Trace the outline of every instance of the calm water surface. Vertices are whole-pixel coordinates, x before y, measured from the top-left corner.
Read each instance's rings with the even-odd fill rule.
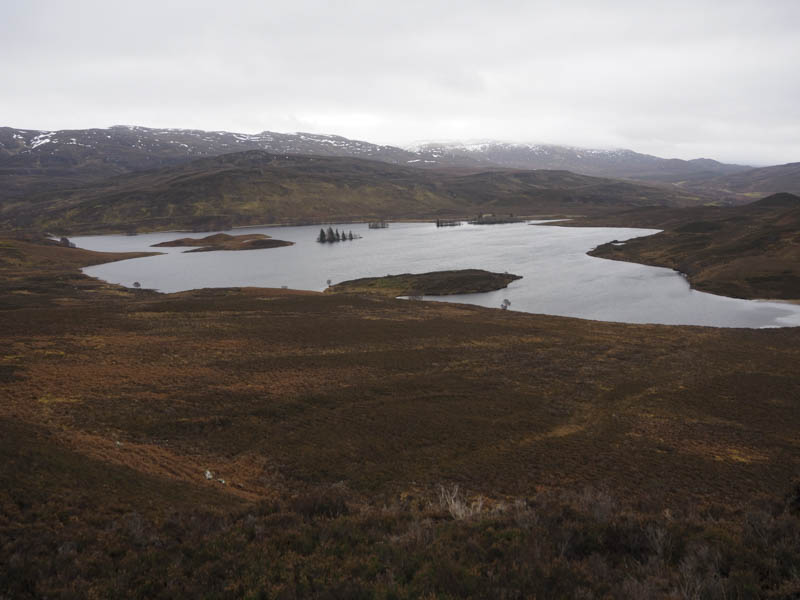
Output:
[[[513,310],[609,321],[761,328],[766,327],[800,326],[800,305],[734,299],[693,291],[683,277],[672,270],[589,257],[585,252],[602,243],[653,234],[654,230],[623,228],[579,228],[517,224],[437,228],[431,223],[392,223],[388,229],[370,231],[366,224],[338,225],[364,237],[351,242],[320,244],[315,241],[321,227],[271,227],[239,229],[227,233],[260,233],[295,242],[295,246],[251,251],[183,253],[184,248],[149,248],[153,244],[186,236],[201,237],[210,234],[157,233],[128,236],[113,235],[76,237],[72,239],[79,247],[102,251],[163,251],[164,255],[105,264],[86,268],[84,273],[114,283],[130,286],[137,280],[143,287],[168,292],[207,287],[236,287],[243,286],[282,287],[322,291],[330,279],[333,283],[361,277],[455,269],[474,268],[519,274],[524,278],[495,293],[425,298],[497,307],[507,298]]]

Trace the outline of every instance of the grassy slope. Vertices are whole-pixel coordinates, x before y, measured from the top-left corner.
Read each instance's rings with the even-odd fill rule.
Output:
[[[148,230],[181,227],[205,229],[229,225],[359,219],[450,216],[466,216],[493,211],[520,214],[550,214],[556,212],[598,212],[612,207],[657,204],[678,205],[698,203],[698,198],[674,190],[578,175],[562,171],[496,171],[485,173],[458,171],[427,171],[358,159],[271,155],[257,150],[211,158],[160,170],[130,174],[71,192],[57,193],[3,216],[8,226],[61,231],[115,231],[139,228]]]
[[[17,287],[5,290],[0,315],[0,559],[8,566],[0,575],[0,589],[21,598],[39,595],[185,597],[236,597],[261,590],[268,597],[370,596],[493,597],[504,594],[566,597],[591,589],[602,597],[667,597],[690,576],[703,585],[724,585],[728,597],[789,593],[800,524],[781,502],[800,466],[797,362],[800,358],[799,330],[742,330],[609,324],[435,303],[412,303],[382,298],[266,290],[206,290],[166,295],[101,286],[75,273],[76,253],[57,247],[52,271],[39,268],[55,247],[4,239],[3,250],[25,268],[1,267]],[[473,518],[457,521],[435,498],[440,482],[489,497]],[[779,502],[740,512],[766,496]],[[227,483],[204,480],[206,467]],[[75,286],[48,287],[68,276]]]
[[[745,206],[726,208],[703,207],[682,209],[654,208],[627,211],[613,215],[578,220],[568,225],[650,227],[664,229],[662,233],[629,241],[623,245],[604,244],[590,254],[594,256],[673,268],[687,275],[692,286],[703,291],[729,296],[751,298],[800,299],[800,197],[787,194],[779,194]]]
[[[128,295],[132,293],[123,289],[108,285],[98,280],[86,278],[77,271],[79,267],[158,254],[158,252],[105,253],[88,251],[78,248],[64,248],[54,241],[35,238],[0,238],[0,269],[2,273],[0,280],[0,308],[8,307],[13,308],[25,306],[30,303],[38,305],[43,302],[49,305],[69,303],[76,293],[87,293],[86,299],[96,297],[105,301],[107,293]]]

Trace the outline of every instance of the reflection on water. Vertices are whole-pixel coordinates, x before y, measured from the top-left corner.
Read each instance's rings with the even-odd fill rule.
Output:
[[[800,305],[740,300],[693,291],[683,277],[671,270],[589,257],[585,252],[602,243],[653,234],[654,230],[622,228],[578,228],[516,224],[436,228],[433,223],[392,223],[388,229],[368,229],[366,224],[338,225],[363,237],[347,243],[321,244],[316,242],[320,227],[248,228],[227,233],[265,233],[279,239],[294,241],[294,246],[252,251],[183,253],[184,248],[150,248],[151,244],[186,236],[182,233],[157,233],[134,236],[89,236],[72,238],[78,246],[92,250],[113,251],[163,250],[165,255],[104,264],[83,269],[86,274],[130,287],[136,280],[144,287],[170,292],[196,288],[253,286],[324,290],[329,279],[335,282],[362,277],[468,268],[515,273],[524,277],[503,290],[482,294],[428,298],[497,307],[508,298],[511,310],[611,321],[638,323],[689,324],[729,327],[775,327],[800,325]]]

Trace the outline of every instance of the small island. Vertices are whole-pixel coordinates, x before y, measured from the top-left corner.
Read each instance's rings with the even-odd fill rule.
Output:
[[[352,229],[348,234],[343,229],[340,235],[338,228],[334,231],[333,227],[328,227],[327,232],[324,228],[320,228],[320,232],[316,239],[317,242],[322,243],[331,243],[343,241],[352,241],[357,239],[361,239],[361,236],[357,234],[353,234]]]
[[[375,293],[388,296],[450,295],[489,292],[507,287],[512,282],[523,277],[507,273],[495,273],[477,269],[466,269],[464,270],[441,271],[418,274],[389,275],[381,277],[371,277],[345,281],[331,286],[326,291],[336,293]]]
[[[197,247],[184,252],[233,251],[263,249],[273,248],[293,245],[293,242],[275,239],[263,234],[244,234],[235,236],[220,233],[201,238],[185,238],[154,244],[150,247]]]

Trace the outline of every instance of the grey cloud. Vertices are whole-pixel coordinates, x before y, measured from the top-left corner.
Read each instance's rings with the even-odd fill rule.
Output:
[[[794,0],[650,1],[477,2],[277,2],[143,1],[135,3],[20,0],[0,4],[0,72],[6,84],[0,96],[1,124],[33,128],[91,127],[118,123],[246,131],[303,129],[398,144],[424,139],[486,138],[602,146],[622,146],[666,156],[708,156],[724,160],[764,164],[800,160],[800,78],[796,73],[800,58],[796,32],[800,19],[800,4]]]

